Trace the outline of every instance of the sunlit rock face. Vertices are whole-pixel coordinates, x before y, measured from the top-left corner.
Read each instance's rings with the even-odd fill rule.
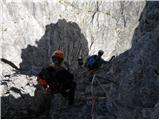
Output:
[[[99,80],[106,89],[107,98],[99,86],[95,86],[97,98],[97,107],[96,118],[118,118],[122,119],[129,118],[158,118],[158,65],[158,34],[159,30],[158,25],[158,11],[159,7],[157,2],[133,1],[125,1],[107,2],[103,0],[92,1],[66,0],[56,0],[52,2],[48,0],[36,1],[28,0],[18,1],[1,0],[1,32],[2,30],[0,53],[2,57],[14,63],[14,64],[22,70],[18,71],[6,64],[1,62],[2,73],[0,76],[0,94],[2,97],[2,118],[46,118],[45,113],[38,116],[34,116],[39,113],[31,113],[31,107],[35,98],[35,87],[37,83],[35,75],[44,67],[51,63],[51,56],[54,50],[59,49],[63,50],[65,54],[65,61],[67,61],[70,69],[75,75],[75,82],[77,83],[76,96],[75,94],[76,101],[75,105],[67,110],[55,111],[62,108],[56,108],[56,104],[62,106],[61,101],[63,98],[56,94],[53,99],[53,107],[50,111],[51,118],[91,118],[91,98],[90,83],[84,74],[85,68],[78,68],[77,60],[79,56],[85,58],[89,55],[96,54],[100,48],[105,52],[103,56],[104,59],[109,60],[114,54],[116,57],[109,66],[107,65],[100,70],[98,74],[103,77],[109,77],[110,80],[116,81],[118,85],[109,84],[104,80]],[[37,99],[38,103],[43,96],[39,95]]]
[[[144,7],[145,2],[132,2],[134,1],[126,2],[121,1],[117,2],[95,1],[82,1],[84,2],[78,0],[74,1],[70,0],[57,0],[53,2],[47,1],[42,0],[41,2],[29,0],[19,1],[12,1],[4,0],[0,3],[2,3],[2,22],[1,20],[2,26],[2,56],[7,59],[12,61],[18,66],[23,61],[23,57],[21,59],[22,49],[25,49],[29,45],[37,47],[36,41],[39,41],[44,34],[45,34],[46,26],[52,24],[50,23],[56,24],[59,19],[64,19],[68,22],[75,22],[80,27],[81,31],[88,43],[87,46],[89,50],[89,54],[97,53],[98,50],[101,49],[105,51],[104,58],[109,59],[113,55],[118,55],[131,47],[131,41],[133,36],[134,30],[137,27],[140,14]],[[57,34],[60,35],[61,39],[65,41],[66,35],[63,33],[58,32]],[[71,32],[70,35],[75,33],[65,27],[60,29],[66,32]],[[53,42],[57,40],[57,48],[60,41],[60,38],[45,38],[48,39],[52,39]],[[49,44],[48,46],[47,46],[50,50],[49,57],[55,48],[49,48]],[[78,40],[79,38],[77,35],[76,37]],[[79,49],[78,47],[73,49]],[[68,53],[69,51],[65,51]]]

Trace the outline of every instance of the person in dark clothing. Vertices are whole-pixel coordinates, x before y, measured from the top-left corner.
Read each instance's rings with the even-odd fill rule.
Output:
[[[89,81],[91,81],[93,77],[93,76],[97,70],[101,67],[102,64],[108,64],[112,61],[115,56],[111,56],[113,57],[108,61],[104,61],[106,60],[102,59],[102,54],[103,56],[104,52],[103,50],[99,50],[98,53],[98,55],[93,55],[87,58],[86,62],[85,63],[85,67],[88,68],[89,77]]]
[[[64,57],[64,53],[62,51],[58,50],[56,50],[52,56],[52,58],[53,64],[48,66],[47,68],[43,69],[42,70],[38,75],[38,81],[41,85],[42,84],[46,91],[51,91],[53,95],[54,94],[57,93],[61,93],[68,101],[69,105],[72,105],[74,102],[74,96],[75,92],[76,84],[73,80],[74,78],[73,74],[72,74],[67,70],[65,69],[63,65]]]
[[[44,85],[44,89],[45,87],[46,91],[50,91],[49,90],[53,93],[51,94],[60,93],[66,98],[68,98],[69,104],[70,105],[74,102],[74,98],[75,88],[76,85],[74,81],[73,80],[73,74],[69,73],[65,68],[58,66],[60,67],[50,66],[48,67],[44,70],[43,69],[41,73],[40,71],[39,78],[46,80],[46,85]]]
[[[69,106],[73,104],[74,102],[74,96],[76,87],[76,83],[73,81],[74,77],[72,73],[71,73],[65,68],[64,63],[64,54],[62,51],[58,50],[57,50],[53,53],[52,58],[53,64],[50,65],[45,68],[43,68],[37,76],[37,79],[38,83],[36,87],[35,94],[35,98],[29,109],[30,109],[30,112],[33,116],[33,118],[42,114],[45,114],[47,119],[48,118],[50,117],[50,109],[52,108],[51,104],[53,97],[54,94],[58,93],[62,94],[63,98],[64,96],[68,102],[68,104]]]

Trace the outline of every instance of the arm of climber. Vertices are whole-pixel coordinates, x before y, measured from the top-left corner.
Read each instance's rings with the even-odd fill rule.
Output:
[[[102,64],[110,64],[113,60],[115,57],[116,56],[112,56],[110,60],[108,61],[104,61],[106,60],[102,59]]]

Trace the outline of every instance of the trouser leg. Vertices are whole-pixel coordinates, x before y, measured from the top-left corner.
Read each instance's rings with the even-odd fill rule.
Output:
[[[69,104],[70,105],[74,103],[74,98],[75,94],[76,84],[75,82],[72,82],[71,87],[70,89],[68,98]]]
[[[70,82],[72,83],[67,84],[69,85],[65,84],[62,86],[61,94],[66,98],[67,98],[69,103],[68,104],[70,105],[74,103],[74,96],[76,87],[76,83],[74,82]],[[68,90],[69,90],[69,91],[68,92]]]

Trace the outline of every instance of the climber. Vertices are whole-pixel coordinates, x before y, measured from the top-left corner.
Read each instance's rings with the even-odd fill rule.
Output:
[[[71,105],[73,104],[74,100],[74,96],[76,85],[76,84],[73,80],[74,76],[69,71],[64,68],[64,54],[61,50],[57,50],[53,53],[52,58],[52,60],[53,64],[48,66],[47,68],[43,69],[42,70],[38,75],[38,83],[40,84],[45,88],[46,92],[51,92],[53,94],[57,93],[61,93],[67,100],[68,98],[68,104]]]
[[[83,64],[83,59],[84,58],[80,57],[78,59],[78,64],[81,68]]]
[[[90,82],[92,80],[93,76],[98,69],[99,69],[102,64],[108,64],[112,61],[115,56],[111,56],[113,57],[108,61],[104,61],[106,60],[102,59],[102,54],[103,56],[104,52],[103,50],[99,50],[98,53],[98,55],[93,55],[88,57],[85,63],[85,67],[88,68],[89,80]]]

